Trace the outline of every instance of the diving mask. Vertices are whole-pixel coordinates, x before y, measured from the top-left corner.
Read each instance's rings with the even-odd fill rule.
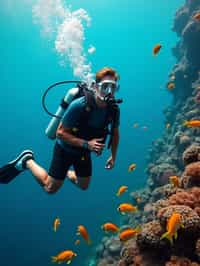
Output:
[[[104,80],[101,82],[97,83],[99,90],[100,93],[105,96],[108,95],[113,95],[117,90],[118,92],[119,86],[115,81],[111,80]]]

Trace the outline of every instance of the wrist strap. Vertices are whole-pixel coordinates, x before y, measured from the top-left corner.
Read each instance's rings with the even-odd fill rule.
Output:
[[[83,148],[88,149],[89,149],[88,141],[84,141],[82,145]]]

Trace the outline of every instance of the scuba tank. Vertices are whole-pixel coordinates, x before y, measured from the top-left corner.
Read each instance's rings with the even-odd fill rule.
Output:
[[[64,113],[71,102],[78,96],[80,92],[80,88],[81,88],[84,86],[86,86],[86,84],[81,82],[82,81],[63,81],[54,84],[47,88],[47,89],[43,95],[42,99],[42,103],[43,107],[48,114],[52,116],[52,118],[49,123],[45,131],[45,133],[47,136],[49,138],[53,140],[56,138],[56,131],[60,122],[62,117],[63,117]],[[66,83],[76,83],[77,85],[77,87],[72,88],[68,90],[66,94],[62,99],[59,106],[58,107],[55,114],[50,113],[46,107],[45,102],[45,100],[46,96],[50,89],[54,87]]]
[[[56,131],[60,122],[61,118],[63,117],[64,113],[68,106],[72,101],[76,95],[77,94],[78,94],[79,89],[77,88],[72,88],[67,92],[65,96],[62,100],[55,114],[56,116],[52,117],[52,118],[49,123],[45,131],[45,135],[46,134],[48,138],[53,139],[57,138],[56,137]]]

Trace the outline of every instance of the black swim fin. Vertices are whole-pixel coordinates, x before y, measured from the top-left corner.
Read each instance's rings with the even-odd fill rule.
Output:
[[[19,170],[15,167],[17,163],[21,160],[25,161],[23,160],[33,159],[33,152],[30,150],[26,150],[22,152],[16,159],[12,161],[0,168],[0,183],[3,184],[8,184],[10,182],[17,176],[27,168],[23,168],[22,170]]]

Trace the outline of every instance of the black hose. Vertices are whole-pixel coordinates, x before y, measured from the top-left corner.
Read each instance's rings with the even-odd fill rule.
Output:
[[[53,117],[57,117],[55,118],[59,117],[54,114],[48,111],[47,107],[46,106],[45,100],[46,98],[47,93],[48,95],[49,90],[56,86],[63,84],[72,83],[76,83],[78,84],[82,82],[80,81],[75,81],[72,80],[68,81],[63,81],[55,83],[47,88],[42,97],[42,105],[46,113]]]

